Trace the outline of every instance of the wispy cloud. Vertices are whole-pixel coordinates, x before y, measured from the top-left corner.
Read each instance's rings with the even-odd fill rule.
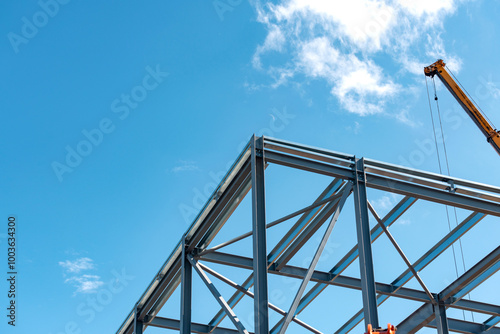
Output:
[[[438,58],[444,58],[451,67],[458,71],[461,64],[459,58],[447,53],[441,35],[444,30],[442,22],[445,17],[454,13],[458,5],[466,0],[427,0],[419,1],[397,0],[362,0],[340,1],[306,0],[282,0],[275,3],[256,1],[258,21],[266,26],[268,33],[263,43],[256,48],[252,61],[254,68],[267,72],[274,81],[271,87],[280,86],[297,77],[325,80],[331,88],[331,94],[336,97],[345,110],[361,115],[385,113],[386,104],[405,91],[395,78],[396,73],[406,73],[422,75],[424,65]],[[411,122],[403,112],[396,119],[411,125]],[[281,53],[280,57],[268,57],[274,53]]]
[[[189,161],[179,160],[177,166],[173,167],[171,171],[175,173],[187,171],[195,171],[200,169],[196,162],[192,161]]]
[[[65,269],[68,273],[78,273],[84,270],[88,270],[94,268],[93,260],[87,257],[83,257],[73,261],[69,260],[59,262],[59,265]]]
[[[64,276],[72,276],[64,280],[65,283],[73,285],[76,289],[75,294],[82,293],[92,293],[96,292],[98,288],[104,284],[101,280],[100,276],[96,275],[86,274],[81,273],[84,271],[87,271],[95,269],[94,265],[93,260],[87,257],[83,257],[75,260],[60,261],[59,264],[65,271]]]
[[[358,135],[360,133],[361,129],[361,124],[355,120],[354,125],[350,125],[346,127],[346,130],[351,131],[356,135]]]
[[[105,283],[100,280],[100,276],[84,274],[84,275],[69,278],[65,280],[65,283],[69,283],[75,286],[77,289],[74,293],[95,293],[99,287]]]

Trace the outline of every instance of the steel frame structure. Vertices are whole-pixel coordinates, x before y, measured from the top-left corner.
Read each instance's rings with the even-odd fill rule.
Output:
[[[333,286],[361,290],[363,308],[334,333],[348,333],[361,321],[379,328],[378,306],[391,297],[407,299],[420,302],[421,306],[398,325],[398,333],[414,333],[423,327],[436,328],[438,333],[500,333],[500,328],[494,326],[500,322],[500,306],[462,298],[500,269],[500,245],[439,293],[429,291],[418,273],[428,265],[487,215],[500,217],[500,188],[488,185],[371,160],[267,137],[253,136],[187,231],[119,328],[117,334],[141,334],[149,326],[178,330],[182,333],[249,333],[232,309],[246,295],[254,300],[254,333],[259,334],[284,334],[292,321],[301,326],[307,332],[322,333],[297,317],[326,287]],[[388,229],[417,201],[427,201],[469,210],[471,214],[413,263],[409,261]],[[275,164],[328,176],[333,180],[312,204],[270,223],[266,222],[265,171],[268,164]],[[355,219],[358,243],[328,272],[316,270],[316,265],[346,200],[351,195],[354,201]],[[409,268],[390,283],[375,282],[372,253],[372,245],[382,234],[386,235]],[[212,241],[241,201],[250,190],[252,205],[252,231],[216,246],[210,247]],[[191,322],[191,293],[193,271],[200,277],[222,308],[207,325]],[[279,275],[303,280],[289,309],[283,310],[268,301],[268,275]],[[380,217],[367,198],[367,187],[405,196],[385,217]],[[323,225],[327,226],[314,256],[308,268],[292,266],[287,263]],[[253,273],[239,285],[207,266],[206,262],[250,269]],[[173,319],[156,316],[179,284],[181,291],[181,319]],[[297,218],[296,222],[271,250],[267,251],[266,229],[293,218]],[[219,251],[224,247],[250,236],[253,243],[253,258],[245,257]],[[489,315],[489,319],[480,324],[447,317],[446,312],[450,307]],[[225,300],[211,281],[207,273],[237,290],[232,297]],[[343,271],[358,258],[360,268],[360,278],[344,276]],[[281,320],[271,326],[269,319],[269,309],[281,314]],[[413,289],[403,286],[415,277],[422,289]],[[230,319],[235,328],[223,328],[218,326],[226,316]],[[377,223],[371,230],[369,222],[370,211]],[[314,287],[305,292],[309,282],[315,282]]]

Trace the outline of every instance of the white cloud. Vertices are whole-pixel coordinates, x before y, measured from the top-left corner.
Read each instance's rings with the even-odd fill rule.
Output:
[[[99,287],[105,284],[100,280],[100,276],[94,275],[90,275],[86,274],[80,276],[72,277],[65,280],[65,283],[69,283],[74,285],[77,289],[74,293],[95,293]]]
[[[446,15],[454,12],[456,7],[456,0],[421,0],[417,1],[409,0],[397,0],[397,4],[399,5],[401,9],[405,11],[411,15],[419,19],[424,19],[427,24],[431,24],[433,25],[441,23],[440,16]]]
[[[460,70],[460,59],[447,53],[440,35],[443,30],[442,23],[445,17],[454,13],[459,3],[468,0],[425,0],[421,1],[399,0],[361,0],[339,1],[307,0],[280,0],[276,4],[256,2],[258,21],[264,24],[269,31],[263,43],[257,47],[252,60],[253,67],[265,71],[275,80],[271,87],[278,87],[298,76],[313,79],[324,79],[331,88],[332,95],[336,97],[343,108],[350,112],[362,115],[385,113],[386,104],[405,90],[394,80],[395,73],[408,73],[416,75],[423,75],[423,67],[439,58],[445,59],[452,69],[456,71]],[[286,55],[285,60],[281,56],[279,65],[264,57],[271,52],[279,52]],[[408,123],[408,118],[403,114],[395,118]]]
[[[199,170],[199,168],[195,161],[188,161],[180,160],[178,163],[178,165],[171,169],[175,173],[187,171],[192,171]]]
[[[64,268],[65,268],[67,272],[72,273],[78,273],[83,270],[87,270],[95,268],[94,267],[93,260],[89,258],[85,257],[72,261],[68,260],[63,262],[59,262],[59,265]]]
[[[100,276],[87,274],[79,274],[83,271],[86,271],[95,269],[94,265],[93,260],[87,257],[83,257],[73,261],[69,260],[59,262],[59,265],[65,269],[65,273],[64,276],[71,275],[71,277],[66,279],[64,282],[68,284],[71,284],[76,287],[75,294],[80,293],[94,293],[98,288],[104,284],[100,279]]]
[[[303,43],[298,53],[298,67],[310,76],[324,78],[333,86],[331,93],[337,97],[344,108],[351,112],[363,115],[378,113],[382,112],[384,103],[381,99],[385,97],[394,95],[399,90],[399,86],[395,84],[390,80],[383,77],[381,68],[376,65],[372,60],[361,60],[353,54],[343,54],[338,49],[331,45],[329,39],[325,37],[319,37]]]

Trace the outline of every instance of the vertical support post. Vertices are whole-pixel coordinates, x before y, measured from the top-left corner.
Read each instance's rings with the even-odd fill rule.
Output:
[[[354,199],[356,219],[359,258],[362,293],[365,327],[371,324],[373,328],[379,328],[377,305],[377,299],[375,285],[371,244],[371,240],[368,211],[368,205],[365,180],[364,161],[363,159],[355,159],[354,170]]]
[[[139,305],[137,304],[135,308],[134,317],[134,334],[143,334],[144,325],[142,321],[138,319],[139,313]]]
[[[258,138],[254,136],[252,137],[251,160],[252,192],[252,222],[253,244],[253,266],[255,285],[254,312],[255,324],[255,334],[269,334],[268,294],[267,275],[266,225],[265,198],[265,189],[264,174],[265,168],[263,144],[263,137]]]
[[[191,317],[192,275],[192,264],[188,261],[186,252],[185,235],[183,238],[182,249],[181,272],[181,313],[180,334],[191,334]]]
[[[433,305],[434,309],[437,331],[438,329],[438,334],[449,334],[448,321],[447,322],[446,309],[444,304],[442,301],[438,301],[437,305]]]

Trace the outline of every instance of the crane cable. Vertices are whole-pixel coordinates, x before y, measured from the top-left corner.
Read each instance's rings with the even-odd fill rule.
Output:
[[[436,102],[437,114],[443,145],[444,159],[446,163],[446,167],[447,175],[450,176],[450,170],[447,151],[445,138],[437,94],[436,86],[435,82],[434,77],[432,77],[434,92],[434,99]],[[436,132],[436,129],[430,96],[429,89],[427,81],[427,77],[425,77],[426,82],[427,94],[434,138],[435,143],[440,174],[443,174],[439,148]],[[454,262],[455,270],[457,278],[459,277],[459,274],[457,262],[457,258],[455,250],[455,245],[451,244]],[[459,247],[461,255],[464,272],[466,271],[466,267],[463,249],[462,245],[461,238],[459,238]],[[445,206],[449,230],[451,232],[452,228],[451,227],[450,216],[448,208],[448,205]],[[458,219],[456,207],[453,207],[454,211],[456,226],[458,226]],[[465,320],[465,312],[466,311],[462,310],[463,314],[464,322]],[[474,315],[471,311],[472,319],[474,322]],[[470,294],[468,294],[469,298],[470,300]]]

